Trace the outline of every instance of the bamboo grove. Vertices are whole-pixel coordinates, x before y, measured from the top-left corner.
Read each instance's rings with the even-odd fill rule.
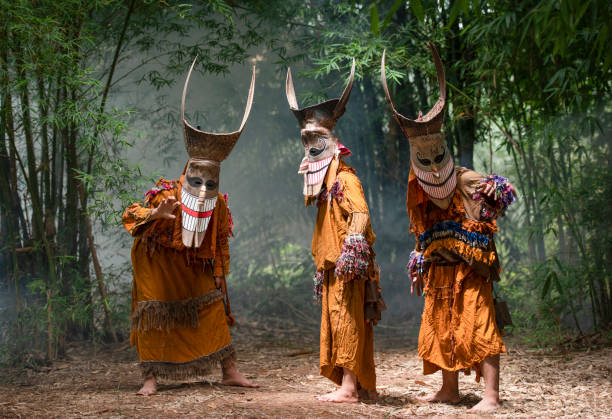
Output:
[[[257,75],[262,84],[276,84],[287,65],[305,65],[304,77],[317,79],[321,88],[301,96],[301,102],[332,91],[339,70],[347,74],[350,57],[358,58],[357,83],[340,133],[350,139],[356,168],[362,173],[378,234],[377,249],[385,273],[399,279],[411,244],[404,204],[409,155],[408,145],[389,114],[380,86],[380,56],[386,48],[389,84],[402,114],[415,116],[435,99],[434,71],[424,46],[429,38],[437,44],[446,65],[450,102],[446,134],[458,164],[511,176],[519,192],[519,208],[504,219],[499,246],[505,261],[501,291],[510,302],[519,328],[532,329],[545,326],[558,334],[567,329],[580,333],[612,325],[612,240],[610,196],[612,192],[612,123],[610,99],[612,54],[610,50],[612,5],[603,0],[439,1],[418,0],[269,2],[95,0],[0,0],[0,290],[11,300],[0,324],[0,358],[35,363],[61,356],[72,339],[117,341],[127,338],[127,307],[121,304],[106,261],[99,259],[99,231],[120,232],[118,218],[125,203],[140,195],[150,180],[141,168],[127,160],[134,120],[146,119],[146,110],[119,106],[124,81],[136,78],[143,89],[175,88],[188,63],[197,53],[200,73],[223,74],[234,63],[242,64],[258,48],[265,50],[275,66],[268,75]],[[258,238],[237,240],[234,278],[237,295],[278,294],[278,299],[261,300],[257,307],[295,300],[292,296],[310,291],[307,255],[295,259],[300,247],[293,242],[286,207],[251,214],[252,223],[244,223],[243,235]],[[267,167],[264,153],[270,148],[285,150],[293,125],[254,134],[257,149],[239,164],[265,174],[270,182],[294,172],[293,155],[282,152],[278,168]],[[388,293],[406,292],[406,285],[397,280],[387,284]],[[281,222],[274,232],[265,226],[271,212]],[[270,107],[268,116],[287,111],[281,102]],[[160,117],[155,123],[179,132],[168,120]],[[253,203],[265,208],[266,196]],[[279,185],[278,192],[291,193]]]
[[[108,293],[96,246],[94,214],[103,222],[117,218],[122,196],[136,196],[123,179],[136,178],[137,168],[128,164],[123,155],[129,144],[124,134],[130,111],[109,106],[108,100],[114,86],[129,74],[141,70],[141,76],[149,86],[158,87],[173,81],[167,67],[144,67],[161,57],[181,62],[186,51],[202,56],[201,66],[210,72],[224,72],[227,64],[244,59],[246,48],[259,39],[249,35],[249,25],[243,25],[245,34],[233,29],[229,6],[222,2],[207,2],[190,7],[179,3],[126,1],[70,1],[0,1],[1,16],[0,53],[1,66],[0,160],[2,204],[0,208],[0,248],[1,284],[14,299],[14,316],[6,316],[11,323],[2,328],[3,340],[10,343],[12,354],[50,360],[62,355],[67,339],[90,339],[97,335],[117,342],[124,334],[114,327],[114,302]],[[130,66],[120,64],[135,52],[146,57]],[[187,32],[200,28],[203,36],[188,38]],[[175,35],[172,40],[163,41],[163,33]]]

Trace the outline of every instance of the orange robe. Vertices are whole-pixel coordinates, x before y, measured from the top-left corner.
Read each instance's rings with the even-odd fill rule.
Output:
[[[132,291],[131,324],[130,344],[135,345],[139,356],[141,369],[144,376],[153,375],[160,378],[179,379],[198,377],[207,374],[213,365],[228,358],[235,357],[227,322],[223,301],[223,293],[215,287],[214,276],[226,276],[229,272],[229,212],[223,196],[219,195],[201,247],[197,249],[185,248],[182,242],[181,207],[174,210],[175,220],[161,219],[149,221],[152,210],[165,198],[173,196],[180,202],[182,179],[174,182],[160,180],[157,185],[158,193],[146,200],[144,207],[137,203],[127,208],[123,216],[124,226],[135,238],[132,250],[132,260],[134,275]]]
[[[318,205],[318,211],[312,243],[312,251],[317,271],[324,273],[322,304],[322,312],[320,336],[320,373],[340,386],[343,375],[343,368],[347,368],[355,374],[361,387],[370,390],[376,390],[376,379],[373,352],[373,323],[366,324],[364,314],[366,303],[366,281],[379,281],[374,256],[370,262],[372,273],[371,278],[356,279],[346,283],[334,275],[335,264],[341,254],[342,245],[349,229],[352,213],[369,213],[361,184],[352,168],[340,161],[336,178],[340,192],[329,201],[321,199]],[[363,234],[370,247],[374,244],[375,236],[368,218]],[[333,171],[331,166],[328,172]]]
[[[424,374],[430,374],[442,369],[450,371],[465,370],[466,374],[473,368],[477,371],[476,380],[480,378],[480,364],[487,357],[505,352],[505,347],[496,324],[492,293],[492,281],[498,279],[499,264],[492,236],[497,231],[496,220],[480,220],[480,203],[471,199],[475,187],[484,177],[475,172],[457,167],[457,186],[448,209],[441,209],[431,201],[418,183],[411,169],[409,180],[407,206],[411,224],[411,230],[417,238],[417,251],[423,252],[426,261],[431,263],[425,274],[425,302],[418,342],[418,353],[423,359]]]

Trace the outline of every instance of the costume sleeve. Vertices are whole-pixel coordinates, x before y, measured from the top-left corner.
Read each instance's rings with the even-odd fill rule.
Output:
[[[336,262],[335,275],[350,279],[369,278],[371,265],[373,257],[373,253],[365,237],[365,233],[369,223],[369,214],[367,205],[361,184],[359,180],[354,174],[345,172],[338,176],[338,186],[336,186],[339,190],[336,200],[347,217],[348,228],[346,237],[342,247],[340,256]]]
[[[482,221],[487,221],[504,215],[507,208],[516,200],[514,187],[510,184],[506,178],[494,174],[488,176],[484,176],[476,172],[469,170],[464,170],[459,177],[458,188],[459,186],[467,216],[473,220]],[[494,186],[495,190],[494,196],[490,198],[476,192],[476,189],[483,184],[490,184]]]
[[[144,226],[150,221],[153,210],[152,208],[146,208],[142,206],[138,203],[134,203],[127,208],[124,213],[122,217],[122,221],[125,228],[131,235],[136,236],[140,234],[144,230]]]
[[[219,197],[218,213],[219,219],[217,229],[217,234],[215,252],[214,276],[218,276],[223,277],[229,274],[230,260],[229,243],[230,227],[229,212],[225,200],[221,197]]]
[[[142,233],[151,220],[151,216],[153,211],[165,197],[170,196],[176,185],[175,181],[170,181],[160,178],[156,185],[145,193],[145,197],[144,204],[136,203],[129,206],[125,211],[122,217],[122,221],[125,228],[131,235],[136,236]]]
[[[369,212],[363,189],[360,181],[353,173],[347,172],[341,172],[338,176],[338,186],[340,191],[341,197],[338,201],[340,206],[345,213],[350,214],[355,212],[367,214],[365,215],[369,217]]]

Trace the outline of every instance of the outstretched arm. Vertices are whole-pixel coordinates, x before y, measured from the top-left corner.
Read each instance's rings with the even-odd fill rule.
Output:
[[[159,219],[173,219],[176,217],[173,213],[180,204],[174,196],[169,196],[161,201],[156,207],[152,208],[143,207],[139,203],[135,203],[126,209],[122,217],[123,224],[127,231],[131,234],[135,236],[142,232],[145,226],[150,222]]]
[[[482,199],[482,206],[480,216],[484,219],[491,219],[504,215],[506,210],[516,199],[514,188],[507,179],[501,176],[495,174],[484,177],[476,187],[473,199],[477,200]]]

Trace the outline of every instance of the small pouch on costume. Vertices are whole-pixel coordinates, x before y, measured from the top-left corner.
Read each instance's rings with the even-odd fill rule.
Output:
[[[504,326],[511,326],[513,325],[510,313],[506,302],[501,300],[497,298],[494,298],[493,303],[494,303],[495,317],[497,326],[499,330],[503,335]]]
[[[364,318],[372,320],[375,325],[380,321],[382,317],[381,312],[387,309],[386,305],[382,297],[382,291],[379,285],[378,281],[367,280],[365,283],[365,295]]]

